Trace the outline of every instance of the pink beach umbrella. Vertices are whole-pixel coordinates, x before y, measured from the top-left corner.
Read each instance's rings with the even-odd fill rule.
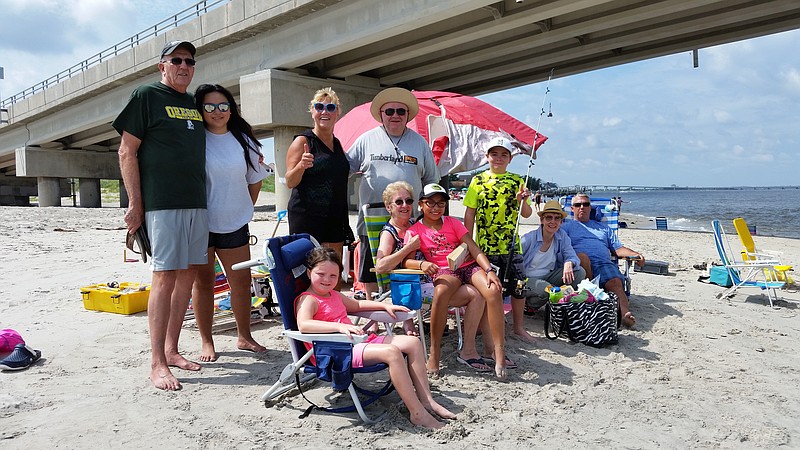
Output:
[[[409,128],[416,131],[426,139],[430,145],[441,174],[457,173],[475,169],[485,164],[485,147],[491,139],[500,136],[510,139],[519,153],[536,156],[536,150],[547,140],[546,136],[539,134],[531,127],[487,103],[474,97],[455,93],[435,91],[412,91],[419,103],[419,113],[409,124]],[[335,125],[335,134],[341,142],[344,149],[348,150],[358,137],[365,132],[379,125],[370,114],[370,103],[365,103],[349,111]]]

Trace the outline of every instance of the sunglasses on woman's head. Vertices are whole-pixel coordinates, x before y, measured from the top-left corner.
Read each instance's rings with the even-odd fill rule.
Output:
[[[217,108],[222,113],[228,112],[230,109],[230,103],[226,102],[216,104],[214,103],[203,103],[203,108],[205,112],[210,113],[214,112]]]
[[[402,206],[405,202],[405,205],[412,205],[414,202],[415,201],[411,198],[406,198],[405,200],[401,199],[395,199],[393,203],[398,206]]]
[[[330,113],[332,113],[336,111],[338,106],[334,103],[324,103],[318,102],[313,105],[315,110],[320,112],[324,110]]]

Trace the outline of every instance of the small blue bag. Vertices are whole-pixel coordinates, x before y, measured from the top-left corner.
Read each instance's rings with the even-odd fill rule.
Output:
[[[392,273],[390,276],[392,300],[393,304],[405,306],[411,310],[419,310],[422,305],[422,293],[420,281],[420,276],[416,274],[400,274]]]
[[[710,275],[709,282],[724,287],[731,287],[733,284],[730,275],[726,267],[720,266],[712,266],[709,273]]]
[[[352,351],[353,347],[352,343],[346,342],[314,341],[313,345],[317,371],[317,377],[323,381],[331,382],[332,388],[337,391],[342,391],[347,390],[352,381]]]

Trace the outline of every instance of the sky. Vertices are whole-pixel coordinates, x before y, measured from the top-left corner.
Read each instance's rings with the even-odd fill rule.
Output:
[[[796,57],[800,42],[800,30],[796,30],[699,50],[699,68],[692,68],[692,54],[688,52],[561,78],[556,73],[545,99],[545,82],[479,96],[486,101],[534,127],[550,138],[541,148],[529,175],[562,185],[705,186],[765,186],[800,185],[800,58]],[[5,79],[0,80],[0,97],[7,98],[197,3],[184,0],[0,0],[0,9],[3,13],[3,37],[0,41],[0,67],[4,67]],[[517,156],[509,169],[525,175],[528,164],[527,156]],[[266,159],[272,161],[272,139],[265,141]],[[553,116],[539,115],[542,102]]]

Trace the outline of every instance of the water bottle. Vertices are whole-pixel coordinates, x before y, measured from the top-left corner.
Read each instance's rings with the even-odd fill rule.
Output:
[[[555,304],[559,303],[561,299],[562,299],[564,294],[563,293],[559,287],[551,287],[549,291],[549,301],[554,304]]]

